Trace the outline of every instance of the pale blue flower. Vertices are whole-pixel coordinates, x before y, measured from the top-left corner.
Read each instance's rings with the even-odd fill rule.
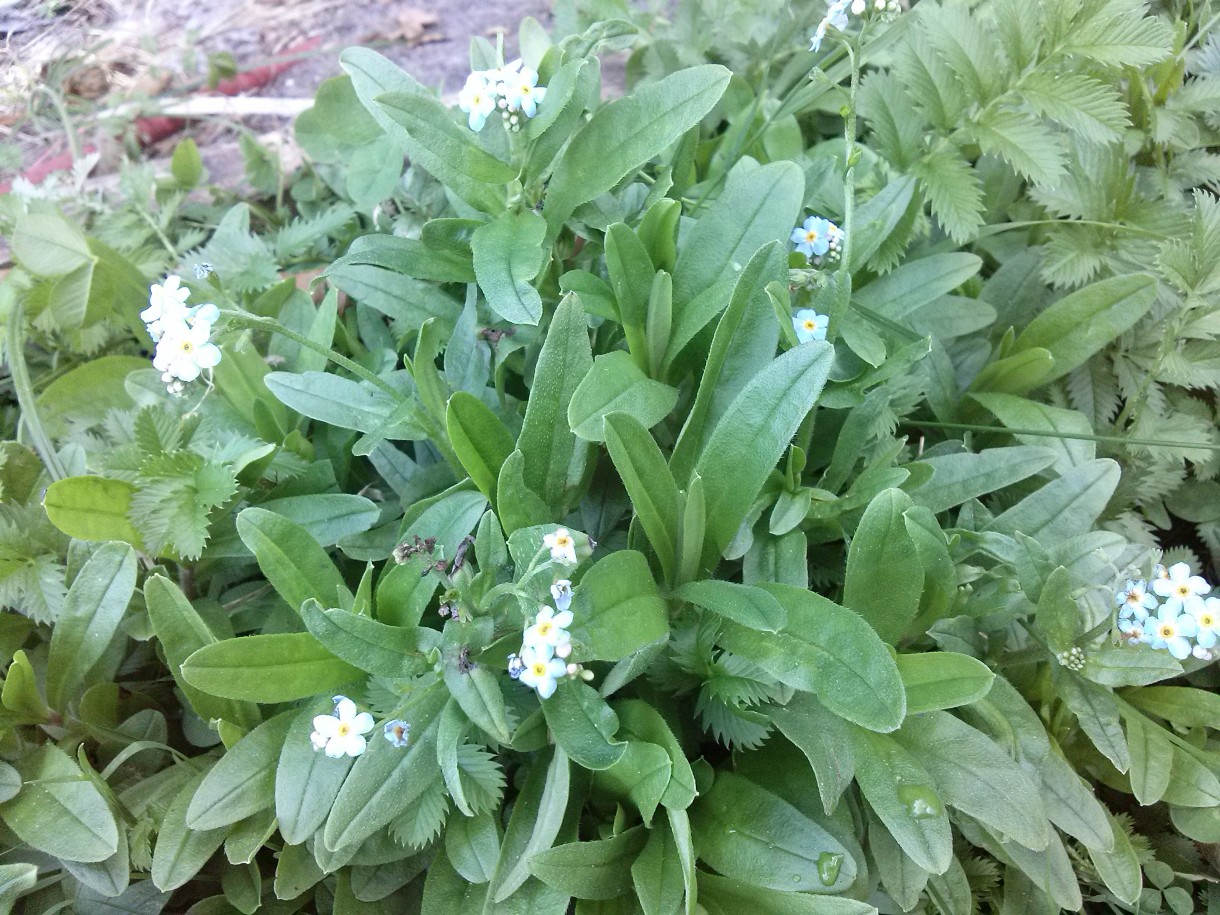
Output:
[[[812,309],[802,309],[797,311],[792,321],[799,343],[805,343],[817,340],[825,340],[827,333],[829,319],[827,315],[820,314]]]
[[[1125,588],[1115,593],[1115,601],[1119,609],[1119,619],[1132,619],[1143,620],[1147,619],[1149,612],[1157,609],[1159,603],[1154,596],[1148,592],[1146,580],[1127,580]]]
[[[1204,649],[1212,649],[1220,638],[1220,599],[1208,597],[1200,609],[1192,612],[1196,622],[1197,630],[1196,638],[1198,645]]]
[[[525,667],[520,677],[521,682],[536,690],[541,699],[547,699],[555,692],[558,678],[566,674],[566,665],[562,660],[555,658],[550,645],[528,645],[523,648],[522,657]]]
[[[384,723],[383,732],[385,739],[391,743],[395,748],[405,748],[408,744],[411,725],[402,719],[393,719]]]
[[[1171,609],[1176,613],[1183,611],[1194,613],[1203,607],[1203,596],[1210,592],[1211,586],[1203,577],[1191,574],[1190,566],[1182,561],[1169,567],[1166,578],[1159,578],[1153,582],[1153,591],[1165,599],[1164,607]]]
[[[566,611],[570,606],[573,594],[570,580],[565,579],[561,579],[552,584],[550,590],[555,603],[556,609],[560,611]]]
[[[1160,610],[1157,616],[1149,618],[1146,628],[1146,640],[1153,648],[1168,650],[1171,655],[1180,660],[1191,656],[1191,647],[1190,638],[1196,634],[1197,628],[1195,617],[1189,614],[1181,614],[1167,602]]]
[[[833,224],[823,217],[811,216],[801,225],[793,229],[790,238],[795,246],[795,250],[810,258],[825,255],[831,247],[832,231]]]

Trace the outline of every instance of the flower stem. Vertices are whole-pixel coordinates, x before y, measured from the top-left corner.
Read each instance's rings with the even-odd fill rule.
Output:
[[[860,74],[860,60],[851,42],[844,41],[844,45],[849,56],[851,67],[849,98],[845,120],[844,142],[845,154],[843,229],[844,234],[837,279],[836,297],[831,309],[826,338],[828,342],[834,343],[840,325],[850,307],[855,184],[855,173],[857,122],[857,92]]]
[[[346,369],[361,379],[370,383],[396,400],[401,399],[402,394],[385,380],[349,358],[285,327],[279,322],[271,318],[255,316],[241,311],[230,309],[222,309],[220,314],[237,327],[265,330],[285,337],[308,349],[325,356],[329,360]],[[407,361],[408,372],[412,368]]]
[[[1220,450],[1220,444],[1150,439],[1057,431],[1051,432],[1040,430],[958,423],[948,423],[904,420],[904,425],[915,428],[933,428],[951,430],[1014,435],[1026,435],[1053,438],[1090,441],[1100,443],[1133,446],[1216,450]]]
[[[42,424],[37,411],[34,393],[24,355],[24,312],[21,304],[15,304],[9,314],[6,341],[6,356],[21,415],[21,421],[29,431],[33,444],[49,474],[53,480],[61,480],[68,476],[51,441]]]

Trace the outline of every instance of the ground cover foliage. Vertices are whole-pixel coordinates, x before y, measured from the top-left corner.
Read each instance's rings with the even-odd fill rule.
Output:
[[[517,64],[476,39],[470,78],[454,108],[375,52],[354,47],[295,128],[309,162],[292,176],[250,146],[251,200],[208,185],[194,144],[182,142],[167,176],[131,164],[114,196],[93,197],[71,178],[0,197],[0,221],[16,265],[0,285],[8,400],[0,467],[0,823],[0,904],[26,912],[783,913],[1109,911],[1186,913],[1220,906],[1220,712],[1214,656],[1220,600],[1208,597],[1220,535],[1216,393],[1220,380],[1219,44],[1214,3],[1111,0],[794,4],[685,0],[674,11],[602,0],[565,0],[551,34],[527,20]],[[627,96],[602,103],[600,56],[626,53]]]

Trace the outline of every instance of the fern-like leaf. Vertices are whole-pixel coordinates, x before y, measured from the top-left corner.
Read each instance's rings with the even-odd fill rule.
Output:
[[[937,220],[945,231],[956,243],[963,244],[972,238],[983,221],[983,197],[981,183],[970,165],[954,147],[942,146],[926,155],[912,170],[916,176]]]

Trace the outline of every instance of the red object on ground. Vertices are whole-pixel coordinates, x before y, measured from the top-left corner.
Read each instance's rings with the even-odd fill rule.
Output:
[[[194,94],[215,94],[230,96],[262,87],[295,64],[297,60],[288,60],[265,65],[241,72],[232,77],[219,82],[214,93],[209,90],[202,90]],[[168,137],[184,128],[186,119],[161,116],[136,118],[135,125],[141,149]],[[20,175],[35,185],[54,172],[71,170],[74,160],[69,152],[44,153]],[[321,43],[321,37],[314,37],[297,43],[284,50],[286,54],[299,54],[316,49]],[[12,181],[2,181],[0,185],[0,194],[11,190]],[[87,155],[96,151],[96,146],[91,144],[82,148],[82,154]]]

